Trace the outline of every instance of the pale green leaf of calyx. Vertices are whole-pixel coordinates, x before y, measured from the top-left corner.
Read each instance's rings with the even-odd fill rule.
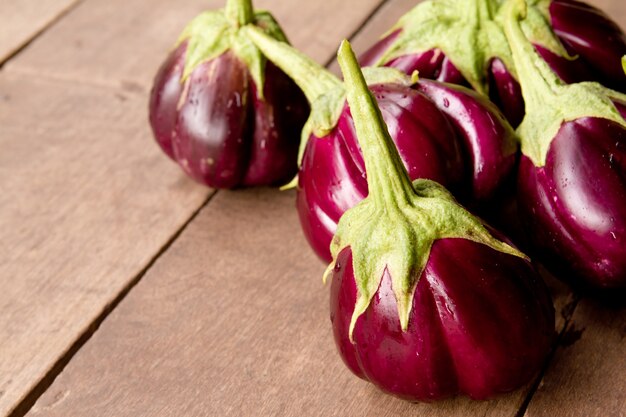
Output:
[[[301,164],[303,156],[307,143],[311,136],[316,136],[313,140],[317,140],[329,134],[336,127],[344,106],[345,100],[345,89],[340,85],[335,87],[318,96],[310,105],[310,114],[301,132],[300,146],[298,156],[298,165]]]
[[[289,43],[288,39],[282,29],[273,16],[269,11],[260,10],[255,12],[255,26],[259,27],[267,34],[273,38],[281,42]]]
[[[440,49],[453,63],[474,89],[485,94],[488,90],[487,67],[493,57],[499,57],[513,73],[509,48],[501,28],[490,15],[490,11],[478,12],[475,2],[482,1],[487,5],[493,0],[430,0],[420,4],[403,16],[391,31],[401,29],[399,34],[376,65],[381,65],[405,54],[424,52],[433,49]]]
[[[183,31],[179,39],[177,45],[187,41],[187,48],[185,64],[183,75],[183,80],[185,80],[197,66],[220,55],[229,49],[231,45],[233,33],[236,31],[226,19],[222,11],[207,11],[200,14],[189,23]]]
[[[517,133],[521,140],[521,147],[523,154],[529,157],[537,167],[544,166],[551,142],[560,129],[563,123],[586,117],[603,118],[618,123],[626,128],[626,122],[611,100],[618,100],[626,103],[626,95],[607,89],[598,83],[592,82],[585,82],[568,85],[560,85],[554,89],[554,94],[543,96],[540,100],[541,106],[527,106],[526,116],[518,128]]]
[[[211,60],[230,50],[246,65],[250,72],[251,76],[257,87],[257,94],[259,98],[263,98],[263,91],[266,59],[260,51],[248,38],[243,30],[229,22],[222,9],[218,11],[207,11],[200,14],[189,23],[180,36],[177,44],[187,41],[187,49],[185,65],[183,76],[183,82],[196,67],[204,62]],[[286,42],[286,37],[278,24],[269,12],[263,11],[256,11],[253,23],[266,33],[279,41]]]
[[[522,22],[522,28],[525,34],[532,43],[540,45],[557,55],[572,60],[577,59],[574,57],[570,57],[562,44],[552,29],[551,24],[551,19],[549,11],[549,5],[552,0],[529,0],[528,5],[527,17]],[[503,9],[501,9],[497,19],[501,22]]]
[[[503,22],[517,70],[525,105],[525,116],[517,131],[523,154],[530,158],[537,167],[544,166],[550,145],[563,123],[585,117],[605,118],[626,127],[626,123],[613,103],[613,99],[623,101],[623,95],[605,88],[597,83],[585,82],[566,85],[539,55],[522,30],[521,23],[526,15],[527,5],[524,0],[508,0],[503,7]]]
[[[463,238],[486,245],[498,251],[526,259],[525,255],[509,245],[494,238],[478,219],[458,204],[450,193],[442,186],[433,181],[421,179],[413,182],[414,192],[407,202],[381,207],[368,197],[344,214],[340,219],[335,237],[330,245],[333,259],[326,272],[325,279],[332,274],[338,254],[345,248],[350,247],[353,259],[353,267],[357,288],[357,300],[350,327],[350,337],[359,316],[365,312],[380,285],[385,269],[391,277],[393,290],[396,297],[400,322],[403,330],[407,329],[414,295],[420,277],[429,259],[431,247],[436,240],[448,238]]]
[[[265,80],[265,68],[266,60],[261,52],[242,31],[238,30],[232,34],[232,41],[231,48],[233,53],[242,60],[248,69],[257,88],[257,95],[259,98],[263,98],[263,88]]]

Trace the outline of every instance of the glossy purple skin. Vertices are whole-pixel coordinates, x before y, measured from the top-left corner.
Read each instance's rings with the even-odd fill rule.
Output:
[[[622,68],[621,61],[622,56],[626,55],[626,36],[615,22],[610,19],[605,13],[594,7],[582,2],[571,0],[552,0],[549,10],[552,26],[556,34],[571,52],[580,56],[594,72],[594,78],[609,87],[626,93],[626,76]]]
[[[442,239],[434,242],[427,265],[418,283],[406,333],[401,330],[396,301],[389,273],[385,272],[379,288],[365,313],[357,319],[353,335],[354,344],[349,341],[349,326],[357,295],[350,247],[340,253],[331,279],[330,314],[336,344],[344,362],[354,374],[373,383],[383,391],[410,401],[432,401],[456,395],[466,395],[474,399],[486,399],[521,387],[539,371],[550,349],[554,336],[554,310],[546,287],[527,261],[494,250],[484,245],[463,239]]]
[[[469,85],[463,76],[449,59],[438,49],[434,49],[417,54],[410,54],[398,57],[385,64],[385,66],[393,67],[402,71],[410,75],[415,71],[419,71],[419,77],[454,84],[463,85],[469,87]],[[361,66],[374,66],[377,62],[391,45],[401,31],[400,29],[391,33],[380,40],[358,58]]]
[[[597,118],[583,118],[564,123],[549,147],[545,167],[536,168],[528,157],[522,156],[518,177],[518,206],[528,233],[528,238],[538,258],[551,268],[554,274],[574,284],[598,289],[613,288],[626,288],[626,129],[614,122]]]
[[[212,60],[203,63],[194,69],[185,82],[181,84],[186,48],[184,43],[171,53],[160,69],[156,77],[150,99],[150,122],[157,142],[168,156],[177,162],[188,175],[199,182],[215,188],[232,188],[240,186],[274,185],[286,182],[295,175],[299,133],[308,115],[308,105],[304,96],[294,83],[280,70],[268,61],[266,69],[263,101],[258,98],[256,87],[246,66],[232,52],[227,52]]]
[[[436,181],[448,188],[461,200],[470,204],[490,198],[514,168],[516,147],[513,137],[505,135],[504,118],[490,102],[469,90],[461,87],[423,79],[412,88],[398,85],[377,85],[371,87],[387,125],[411,179],[424,178]],[[325,261],[330,262],[331,258],[329,247],[341,215],[367,196],[368,190],[364,165],[349,108],[345,106],[337,127],[324,138],[311,137],[307,144],[299,174],[297,206],[303,231],[312,248]]]
[[[481,95],[469,89],[454,85],[426,80],[422,80],[414,85],[415,89],[428,97],[450,120],[463,144],[465,163],[469,168],[469,175],[471,179],[469,204],[489,201],[512,171],[516,160],[517,145],[511,131],[506,130],[508,123],[500,111],[488,100]]]

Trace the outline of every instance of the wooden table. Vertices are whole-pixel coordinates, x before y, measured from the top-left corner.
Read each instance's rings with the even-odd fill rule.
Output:
[[[328,289],[321,284],[322,265],[310,251],[300,231],[294,207],[294,193],[267,189],[215,192],[191,182],[154,146],[147,122],[147,97],[154,72],[186,22],[203,9],[221,7],[223,0],[0,0],[0,247],[0,416],[251,416],[255,415],[322,416],[626,416],[626,310],[575,297],[564,285],[553,283],[561,339],[544,373],[530,386],[487,403],[459,399],[433,404],[411,404],[383,395],[369,384],[352,376],[341,362],[333,344],[328,316]],[[346,36],[360,52],[414,4],[416,0],[256,0],[257,7],[271,9],[295,45],[320,62],[331,64],[339,41]],[[626,27],[626,4],[621,0],[592,0]]]

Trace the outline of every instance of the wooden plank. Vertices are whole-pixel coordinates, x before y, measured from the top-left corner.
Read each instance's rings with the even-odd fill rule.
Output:
[[[0,0],[0,64],[4,61],[74,5],[79,0]]]
[[[2,233],[0,244],[0,413],[3,417],[22,400],[115,298],[150,261],[207,197],[209,191],[187,180],[175,164],[168,161],[154,145],[145,118],[146,96],[138,91],[108,90],[85,85],[46,81],[37,78],[2,74],[0,80],[0,226]]]
[[[515,415],[525,393],[517,392],[490,402],[476,402],[460,399],[432,404],[413,404],[387,396],[351,374],[343,364],[335,350],[328,314],[328,289],[320,280],[324,267],[310,251],[299,229],[293,193],[259,189],[219,193],[109,317],[30,411],[30,416],[163,416],[180,415],[243,416],[264,415],[297,416],[307,415],[334,416],[498,416]]]
[[[45,37],[37,40],[19,56],[7,65],[7,70],[41,74],[59,78],[80,80],[84,82],[119,85],[124,83],[139,84],[145,88],[149,88],[156,70],[177,38],[185,23],[202,10],[222,7],[226,0],[187,0],[173,3],[169,0],[152,0],[148,3],[144,0],[87,0],[76,8],[70,16],[48,31]],[[258,8],[271,10],[281,24],[293,43],[321,62],[328,60],[337,47],[340,39],[349,35],[354,29],[354,22],[363,20],[383,0],[324,1],[258,0],[254,2]]]
[[[358,55],[366,51],[372,45],[397,22],[399,18],[422,0],[389,0],[380,8],[379,12],[373,16],[366,27],[361,30],[351,43],[354,51]],[[329,68],[334,74],[340,74],[339,64],[334,60]]]
[[[558,349],[550,368],[533,398],[525,415],[529,417],[578,416],[595,417],[626,416],[626,308],[611,306],[599,301],[584,300],[580,303]]]

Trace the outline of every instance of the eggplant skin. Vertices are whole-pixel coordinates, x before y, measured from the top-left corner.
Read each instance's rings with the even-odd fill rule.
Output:
[[[402,332],[398,316],[396,299],[391,286],[391,278],[386,269],[378,290],[364,314],[357,319],[353,334],[354,344],[349,339],[349,326],[357,297],[351,250],[348,246],[340,253],[331,279],[330,316],[336,345],[344,362],[354,374],[373,383],[383,391],[409,401],[432,401],[460,395],[482,400],[520,388],[539,372],[554,342],[554,309],[547,289],[529,262],[517,257],[499,252],[479,243],[457,238],[436,240],[433,245],[427,265],[418,282],[414,297],[407,330]]]
[[[182,80],[187,44],[183,42],[170,54],[156,75],[149,104],[150,122],[156,141],[167,155],[178,163],[191,178],[212,188],[232,188],[244,186],[276,185],[286,182],[294,176],[297,170],[297,155],[300,133],[308,115],[308,105],[305,97],[296,85],[281,71],[270,62],[266,62],[265,81],[262,99],[258,97],[257,88],[245,64],[230,51],[197,66],[186,80]]]
[[[572,0],[554,0],[550,3],[549,10],[552,26],[556,34],[571,53],[580,56],[589,66],[594,74],[592,78],[599,81],[606,86],[619,91],[626,92],[626,76],[622,67],[621,60],[622,56],[626,55],[626,36],[619,26],[600,10],[583,2]]]
[[[528,158],[522,155],[518,175],[518,205],[534,254],[559,277],[575,285],[597,289],[626,289],[626,130],[617,123],[604,119],[587,117],[564,123],[550,145],[545,166],[538,168]]]

